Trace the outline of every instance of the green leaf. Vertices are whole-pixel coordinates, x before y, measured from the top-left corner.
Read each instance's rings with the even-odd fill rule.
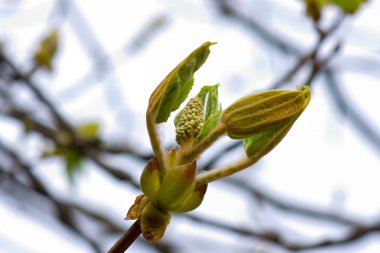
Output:
[[[217,85],[208,86],[204,86],[198,94],[197,96],[200,97],[203,103],[205,110],[205,120],[206,120],[212,115],[216,112],[217,112],[220,106],[219,107],[218,96],[218,88],[219,84],[215,84]]]
[[[37,51],[34,56],[34,60],[37,65],[43,68],[50,70],[52,69],[52,61],[56,53],[58,46],[59,36],[58,31],[57,29],[53,29],[41,42]]]
[[[278,145],[286,135],[297,118],[295,118],[287,122],[285,122],[280,125],[278,125],[273,129],[254,135],[251,137],[243,139],[243,143],[246,154],[249,157],[257,156],[262,157],[271,151],[274,147]]]
[[[66,172],[70,182],[73,182],[75,173],[76,173],[82,170],[83,160],[84,160],[82,155],[78,150],[72,149],[68,149],[63,152],[63,157],[65,160],[66,168]]]
[[[221,106],[215,113],[208,117],[198,135],[194,142],[197,143],[198,143],[208,135],[215,127],[219,122],[223,111],[222,112]]]
[[[159,165],[157,159],[153,156],[148,162],[143,171],[140,177],[140,185],[143,192],[148,198],[153,199],[155,196],[160,186],[159,169]]]
[[[344,12],[349,14],[353,14],[358,10],[360,9],[362,3],[366,1],[367,0],[332,0],[333,3],[337,6]]]
[[[75,174],[76,173],[82,170],[83,166],[84,157],[80,150],[74,148],[56,147],[52,149],[45,150],[42,155],[43,158],[53,157],[59,157],[64,161],[65,165],[65,171],[68,178],[71,183],[73,183]]]
[[[164,178],[160,187],[154,199],[151,199],[156,205],[164,210],[169,210],[181,204],[189,195],[193,190],[195,185],[196,169],[196,164],[194,161],[193,163],[179,166],[173,169],[168,171]]]
[[[75,129],[80,138],[85,139],[83,140],[90,141],[97,140],[99,137],[99,130],[100,128],[98,123],[94,122],[89,122],[91,123],[87,123],[77,126],[76,129]]]
[[[216,43],[206,42],[196,49],[176,67],[170,72],[154,91],[150,97],[147,115],[150,116],[155,124],[166,122],[172,112],[178,109],[181,104],[187,97],[193,85],[194,79],[194,74],[203,64],[206,60],[210,52],[209,47]]]
[[[203,200],[205,194],[207,190],[207,184],[204,184],[194,189],[192,193],[189,196],[182,204],[172,210],[175,212],[180,212],[178,213],[188,212],[193,210],[200,206]]]
[[[270,91],[267,91],[259,93],[252,94],[248,96],[242,98],[238,100],[224,110],[223,117],[227,118],[230,117],[237,112],[239,112],[243,114],[246,114],[249,109],[251,113],[255,111],[257,111],[262,108],[260,108],[256,109],[255,107],[260,104],[260,102],[264,101],[271,98],[272,99],[275,97],[280,97],[280,99],[285,100],[281,96],[292,93],[292,91],[284,90],[274,90]],[[264,104],[261,104],[264,106],[268,104],[268,103]]]
[[[195,143],[198,143],[208,135],[214,127],[218,124],[222,111],[221,106],[218,100],[218,90],[219,84],[208,86],[203,86],[197,96],[200,98],[205,108],[205,122],[196,139],[195,138]]]
[[[194,83],[194,76],[190,76],[187,82],[183,85],[179,91],[179,93],[177,99],[176,99],[174,104],[172,110],[173,111],[177,110],[180,106],[185,100],[188,96],[189,92],[190,92]]]
[[[234,103],[224,111],[221,117],[221,121],[225,126],[226,131],[229,137],[235,139],[242,139],[250,137],[260,133],[270,131],[298,117],[307,106],[311,98],[309,86],[305,86],[295,91],[285,91],[281,90],[277,91],[271,91],[253,94],[239,100]]]

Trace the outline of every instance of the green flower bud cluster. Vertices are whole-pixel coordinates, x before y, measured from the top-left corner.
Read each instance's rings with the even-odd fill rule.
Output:
[[[204,108],[201,99],[198,97],[193,97],[188,103],[185,107],[177,116],[175,121],[176,131],[176,142],[180,145],[190,142],[196,138],[203,126],[204,122],[204,118],[203,116],[204,112]]]

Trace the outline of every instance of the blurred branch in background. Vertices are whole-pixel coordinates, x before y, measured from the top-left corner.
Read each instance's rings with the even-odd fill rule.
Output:
[[[101,230],[103,234],[112,233],[119,233],[124,231],[125,229],[110,218],[88,207],[62,200],[50,193],[43,183],[33,172],[32,168],[23,162],[21,158],[13,151],[0,142],[0,152],[7,156],[11,159],[11,166],[9,166],[12,170],[4,167],[0,163],[1,181],[1,189],[17,198],[18,196],[17,192],[23,196],[19,201],[24,201],[28,204],[39,210],[39,212],[44,212],[55,217],[59,221],[70,229],[76,234],[90,245],[94,250],[94,252],[104,252],[99,245],[103,242],[103,241],[95,239],[86,234],[90,231],[81,231],[84,229],[79,226],[78,218],[78,213],[98,224],[102,228]],[[33,195],[37,195],[52,204],[54,208],[53,214],[51,211],[41,209],[41,205],[33,197]],[[160,252],[171,252],[171,246],[163,243],[158,243],[154,244],[150,244]],[[141,240],[142,242],[146,243],[145,241]]]
[[[374,129],[373,125],[368,122],[368,119],[362,117],[360,113],[356,109],[350,105],[351,103],[347,101],[346,97],[343,92],[339,86],[334,73],[330,70],[326,70],[325,77],[327,81],[327,86],[329,90],[332,97],[334,104],[341,114],[348,118],[354,127],[366,138],[367,142],[371,143],[379,152],[380,150],[380,131]]]
[[[141,168],[135,168],[135,161],[127,168],[115,166],[108,157],[122,156],[143,164],[151,157],[151,153],[143,153],[134,148],[134,143],[115,144],[103,139],[97,131],[87,125],[87,133],[80,132],[81,127],[75,124],[60,111],[61,106],[54,101],[38,82],[37,75],[43,75],[36,66],[25,72],[25,66],[17,66],[14,55],[8,53],[8,45],[3,44],[0,54],[0,120],[9,119],[28,133],[36,133],[46,145],[53,148],[40,155],[42,160],[52,156],[58,156],[65,162],[67,175],[74,180],[84,161],[90,161],[108,177],[121,182],[130,190],[139,190],[139,183],[134,176]],[[312,18],[313,32],[316,38],[314,45],[309,49],[304,45],[285,39],[269,24],[263,20],[257,20],[244,6],[228,0],[212,1],[212,5],[223,19],[239,24],[248,32],[256,36],[252,40],[259,38],[263,44],[294,60],[285,73],[279,73],[268,86],[269,90],[281,88],[302,75],[301,85],[305,83],[311,86],[319,85],[319,80],[324,80],[334,107],[338,109],[378,152],[380,151],[380,131],[357,111],[346,97],[343,85],[338,82],[334,61],[340,58],[345,39],[342,35],[334,36],[347,19],[351,18],[348,13],[338,12],[327,28],[322,28],[322,18],[317,15]],[[33,167],[33,162],[26,159],[22,149],[8,143],[0,138],[0,190],[11,198],[52,217],[89,245],[94,252],[103,252],[110,245],[105,245],[104,237],[126,231],[120,216],[116,223],[111,216],[98,211],[93,205],[79,204],[52,193],[46,181],[42,180]],[[380,218],[372,219],[371,223],[363,223],[365,217],[357,218],[296,201],[273,193],[270,188],[262,187],[233,178],[224,181],[223,185],[229,185],[248,194],[252,203],[261,203],[256,207],[261,213],[266,213],[266,205],[278,212],[285,212],[344,227],[344,232],[336,238],[325,238],[312,242],[301,239],[294,241],[286,239],[287,232],[280,229],[262,229],[248,223],[243,227],[205,217],[200,214],[188,214],[180,216],[199,226],[213,228],[249,238],[291,251],[302,251],[357,242],[362,238],[380,231]],[[91,58],[92,66],[79,82],[63,91],[60,96],[75,100],[74,93],[81,96],[86,92],[86,88],[98,81],[105,85],[105,94],[111,110],[122,110],[127,108],[115,77],[103,79],[107,75],[113,75],[117,64],[112,60],[120,54],[126,54],[131,57],[144,49],[163,27],[169,26],[167,14],[156,15],[131,41],[126,41],[120,49],[110,53],[105,49],[75,1],[56,1],[51,13],[61,13],[62,17],[58,26],[69,25],[80,42],[82,48]],[[160,252],[181,252],[181,242],[174,238],[169,238],[159,243],[147,244],[144,239],[138,242]],[[203,170],[212,170],[218,161],[240,146],[241,142],[233,142],[224,145],[219,153],[207,157]],[[40,113],[18,101],[18,95],[13,86],[21,87],[34,95],[32,99],[40,105],[40,109],[46,112],[45,117],[41,118]],[[81,224],[80,219],[90,220],[98,229],[98,236]],[[48,203],[47,208],[41,208],[40,201]],[[327,42],[330,50],[325,51]],[[87,135],[92,131],[92,137]]]

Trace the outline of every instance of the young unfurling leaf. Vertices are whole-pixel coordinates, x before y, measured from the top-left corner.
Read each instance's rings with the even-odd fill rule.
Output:
[[[296,121],[297,117],[292,120],[283,123],[278,125],[274,128],[264,132],[256,134],[248,138],[243,139],[243,143],[246,154],[249,157],[262,157],[271,151],[274,147],[278,145],[288,132],[295,121]]]
[[[151,96],[149,102],[147,116],[151,117],[153,122],[156,124],[166,122],[172,112],[179,108],[182,103],[187,97],[193,85],[194,79],[193,75],[203,64],[206,60],[210,52],[209,47],[216,43],[206,42],[196,49],[185,59],[170,72],[154,91]]]
[[[198,143],[210,133],[215,127],[218,124],[222,110],[218,100],[218,90],[219,84],[215,85],[202,87],[201,91],[197,95],[202,101],[204,105],[205,109],[205,113],[204,118],[205,118],[205,122],[196,139],[195,138],[195,143]]]
[[[220,109],[220,106],[218,100],[218,90],[219,84],[215,84],[217,85],[207,86],[203,86],[201,90],[198,94],[197,97],[199,97],[201,100],[205,108],[205,113],[204,117],[206,121],[209,117]]]
[[[310,89],[306,85],[302,88],[300,88],[296,91],[290,91],[280,90],[264,92],[251,95],[243,98],[234,103],[223,112],[221,120],[225,125],[226,131],[229,137],[235,139],[244,139],[259,134],[277,129],[281,125],[285,125],[298,117],[306,107],[310,100]]]

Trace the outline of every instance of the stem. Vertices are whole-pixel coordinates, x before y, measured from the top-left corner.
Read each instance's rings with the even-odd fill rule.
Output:
[[[124,253],[133,243],[139,236],[141,233],[140,221],[138,218],[132,225],[119,239],[112,247],[107,253]]]
[[[199,174],[196,179],[196,187],[212,182],[231,175],[244,169],[252,165],[257,162],[260,158],[260,156],[256,156],[249,158],[245,158],[235,163],[228,165],[224,167],[213,170]]]
[[[153,152],[160,166],[159,167],[159,174],[161,181],[166,173],[166,169],[167,167],[166,160],[164,154],[164,152],[161,146],[159,135],[157,132],[156,126],[152,120],[151,116],[147,112],[146,118],[147,128]]]
[[[225,125],[221,123],[219,123],[213,130],[198,143],[193,146],[188,150],[184,151],[179,162],[179,164],[183,164],[191,162],[197,159],[197,157],[201,154],[209,147],[220,137],[225,133]]]

